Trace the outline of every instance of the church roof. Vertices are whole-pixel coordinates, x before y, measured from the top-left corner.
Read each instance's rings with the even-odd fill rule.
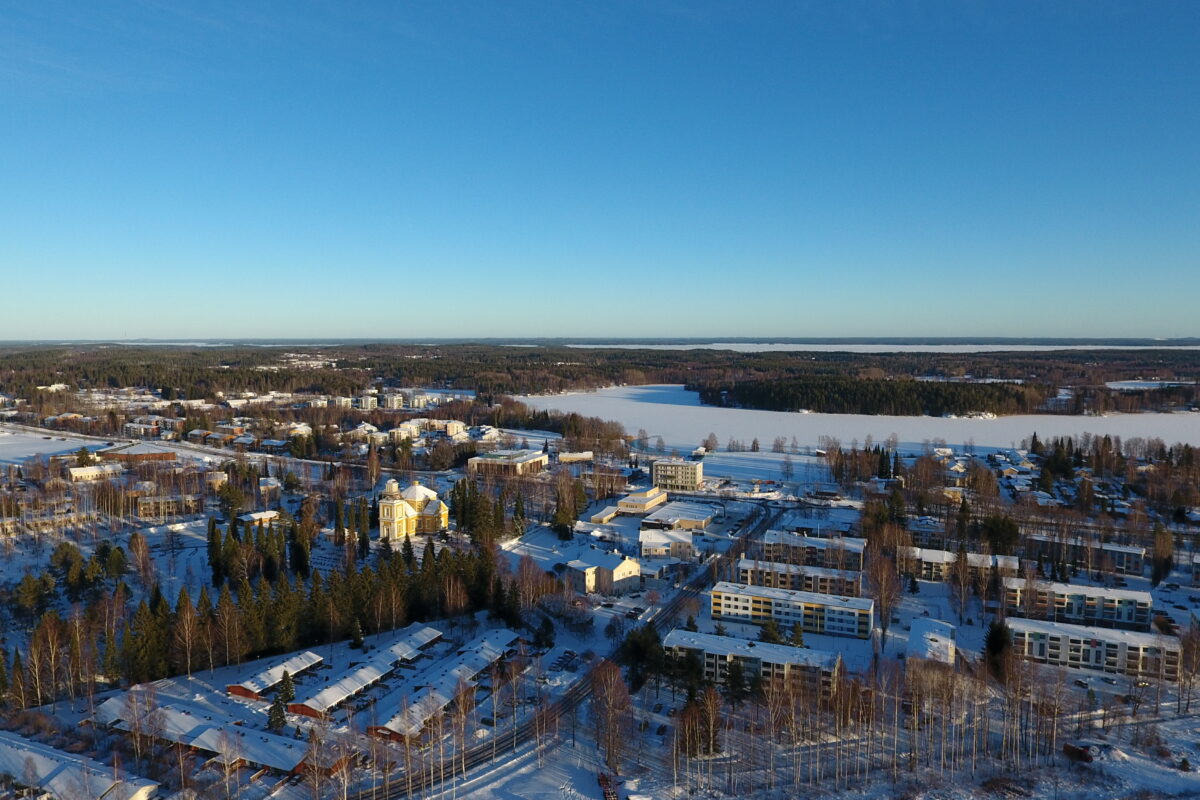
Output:
[[[412,485],[406,488],[401,494],[403,499],[411,501],[424,501],[435,500],[439,497],[436,492],[426,487],[421,485],[419,481],[415,481]]]

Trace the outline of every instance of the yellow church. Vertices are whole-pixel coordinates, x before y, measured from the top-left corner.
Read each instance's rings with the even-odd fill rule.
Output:
[[[412,485],[401,491],[396,480],[389,479],[379,501],[380,540],[388,540],[409,535],[435,533],[448,527],[449,508],[439,498],[436,492],[414,481]]]

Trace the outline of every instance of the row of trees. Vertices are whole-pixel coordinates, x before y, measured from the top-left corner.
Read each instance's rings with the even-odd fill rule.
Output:
[[[688,388],[698,392],[704,404],[792,412],[805,410],[827,413],[912,416],[917,415],[939,416],[984,411],[1000,414],[1028,413],[1037,410],[1047,395],[1047,389],[1033,384],[935,382],[907,379],[870,379],[848,376],[823,375],[819,376],[709,383],[689,383]]]

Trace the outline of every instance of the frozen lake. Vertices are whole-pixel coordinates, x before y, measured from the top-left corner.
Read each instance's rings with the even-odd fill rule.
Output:
[[[954,446],[973,442],[980,447],[1013,447],[1036,431],[1041,438],[1088,433],[1123,437],[1160,438],[1169,443],[1182,442],[1200,446],[1200,413],[1117,414],[1100,417],[1025,415],[983,419],[956,419],[835,414],[807,414],[709,407],[700,405],[698,395],[678,385],[652,385],[610,388],[593,392],[521,397],[521,401],[540,409],[555,409],[621,422],[631,435],[644,428],[652,437],[662,436],[668,447],[693,449],[711,432],[715,433],[723,449],[730,437],[747,443],[757,436],[763,449],[768,449],[776,436],[795,437],[801,446],[817,446],[822,436],[833,436],[848,444],[856,439],[861,443],[869,435],[879,442],[894,434],[901,443],[916,445],[939,438]]]

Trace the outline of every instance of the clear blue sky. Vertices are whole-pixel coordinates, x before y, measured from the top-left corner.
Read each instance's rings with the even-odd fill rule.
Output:
[[[0,16],[0,338],[209,337],[1054,335],[1184,336],[1200,334],[1200,2],[687,2],[403,3],[381,2],[4,2]]]

